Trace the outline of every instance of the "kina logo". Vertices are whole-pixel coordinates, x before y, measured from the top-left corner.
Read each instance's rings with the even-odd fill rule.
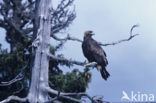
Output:
[[[155,100],[154,94],[151,93],[151,94],[144,93],[131,91],[130,95],[127,95],[129,94],[124,91],[122,91],[122,94],[121,101],[126,101],[139,102],[154,102]]]

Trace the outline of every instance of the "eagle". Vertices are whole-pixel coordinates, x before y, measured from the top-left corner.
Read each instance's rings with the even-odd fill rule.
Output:
[[[92,37],[94,34],[94,32],[90,30],[84,32],[84,36],[82,44],[82,50],[84,55],[87,59],[89,62],[95,62],[97,63],[96,67],[98,71],[99,70],[103,79],[106,80],[107,80],[107,78],[111,75],[107,72],[106,67],[108,64],[107,57],[106,59],[106,54],[99,44],[97,44],[99,43],[92,38]]]

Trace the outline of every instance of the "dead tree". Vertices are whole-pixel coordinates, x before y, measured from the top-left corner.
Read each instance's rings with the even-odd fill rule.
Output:
[[[48,76],[49,60],[48,55],[50,48],[50,42],[51,24],[51,20],[52,0],[37,0],[36,3],[36,7],[34,25],[34,38],[32,45],[33,50],[32,53],[32,69],[31,84],[28,96],[28,99],[30,103],[43,103],[47,101],[48,101],[48,92],[45,91],[45,87],[49,87],[48,82]]]

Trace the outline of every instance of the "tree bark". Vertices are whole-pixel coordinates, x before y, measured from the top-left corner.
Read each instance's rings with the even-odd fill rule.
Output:
[[[34,39],[35,37],[33,44],[32,43],[33,48],[32,53],[32,66],[31,83],[29,92],[28,97],[29,102],[32,103],[42,103],[48,101],[48,94],[44,89],[44,87],[48,87],[48,76],[49,60],[48,56],[50,47],[50,42],[51,24],[51,14],[50,12],[52,8],[52,0],[36,0],[36,8],[34,20]]]

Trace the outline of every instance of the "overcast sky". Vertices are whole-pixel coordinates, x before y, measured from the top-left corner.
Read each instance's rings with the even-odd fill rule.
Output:
[[[107,69],[111,75],[106,82],[101,77],[100,73],[95,69],[91,71],[93,76],[87,92],[93,96],[96,95],[103,95],[105,100],[113,102],[120,102],[122,95],[122,91],[126,91],[129,96],[131,91],[149,94],[154,94],[156,98],[156,81],[155,83],[156,77],[156,45],[155,47],[156,39],[156,0],[75,0],[76,10],[77,17],[73,23],[70,27],[68,31],[73,36],[78,38],[83,39],[83,34],[85,30],[92,30],[95,32],[94,39],[100,42],[107,43],[115,41],[129,37],[129,32],[133,24],[138,24],[141,26],[135,29],[134,33],[142,34],[136,37],[131,41],[122,43],[115,46],[108,46],[103,48],[107,54],[107,59],[108,57],[109,64],[107,67]],[[59,53],[63,53],[67,58],[71,58],[75,60],[83,61],[86,60],[82,53],[81,44],[77,42],[69,41],[62,49]],[[7,47],[7,45],[4,41],[4,35],[0,39],[0,43],[4,43],[3,48]],[[54,3],[58,0],[53,0]],[[81,69],[82,67],[75,66]],[[5,32],[1,30],[0,33]]]
[[[107,59],[108,57],[109,64],[107,68],[111,76],[106,82],[101,77],[100,73],[96,69],[92,70],[92,81],[89,86],[87,92],[92,95],[103,95],[105,100],[117,102],[121,102],[122,92],[123,90],[130,96],[131,91],[149,94],[153,94],[156,96],[156,63],[156,45],[155,47],[156,39],[156,0],[75,0],[76,9],[77,17],[71,26],[69,32],[74,36],[81,39],[83,38],[83,34],[85,30],[93,30],[95,33],[94,39],[103,43],[107,43],[119,40],[128,37],[130,29],[134,24],[138,24],[141,26],[135,29],[133,33],[137,33],[142,34],[136,37],[131,41],[122,43],[118,45],[114,46],[103,47],[103,48],[107,54]],[[71,58],[82,61],[86,60],[83,56],[80,43],[70,41],[66,44],[64,48],[60,52],[64,53],[66,57]]]

